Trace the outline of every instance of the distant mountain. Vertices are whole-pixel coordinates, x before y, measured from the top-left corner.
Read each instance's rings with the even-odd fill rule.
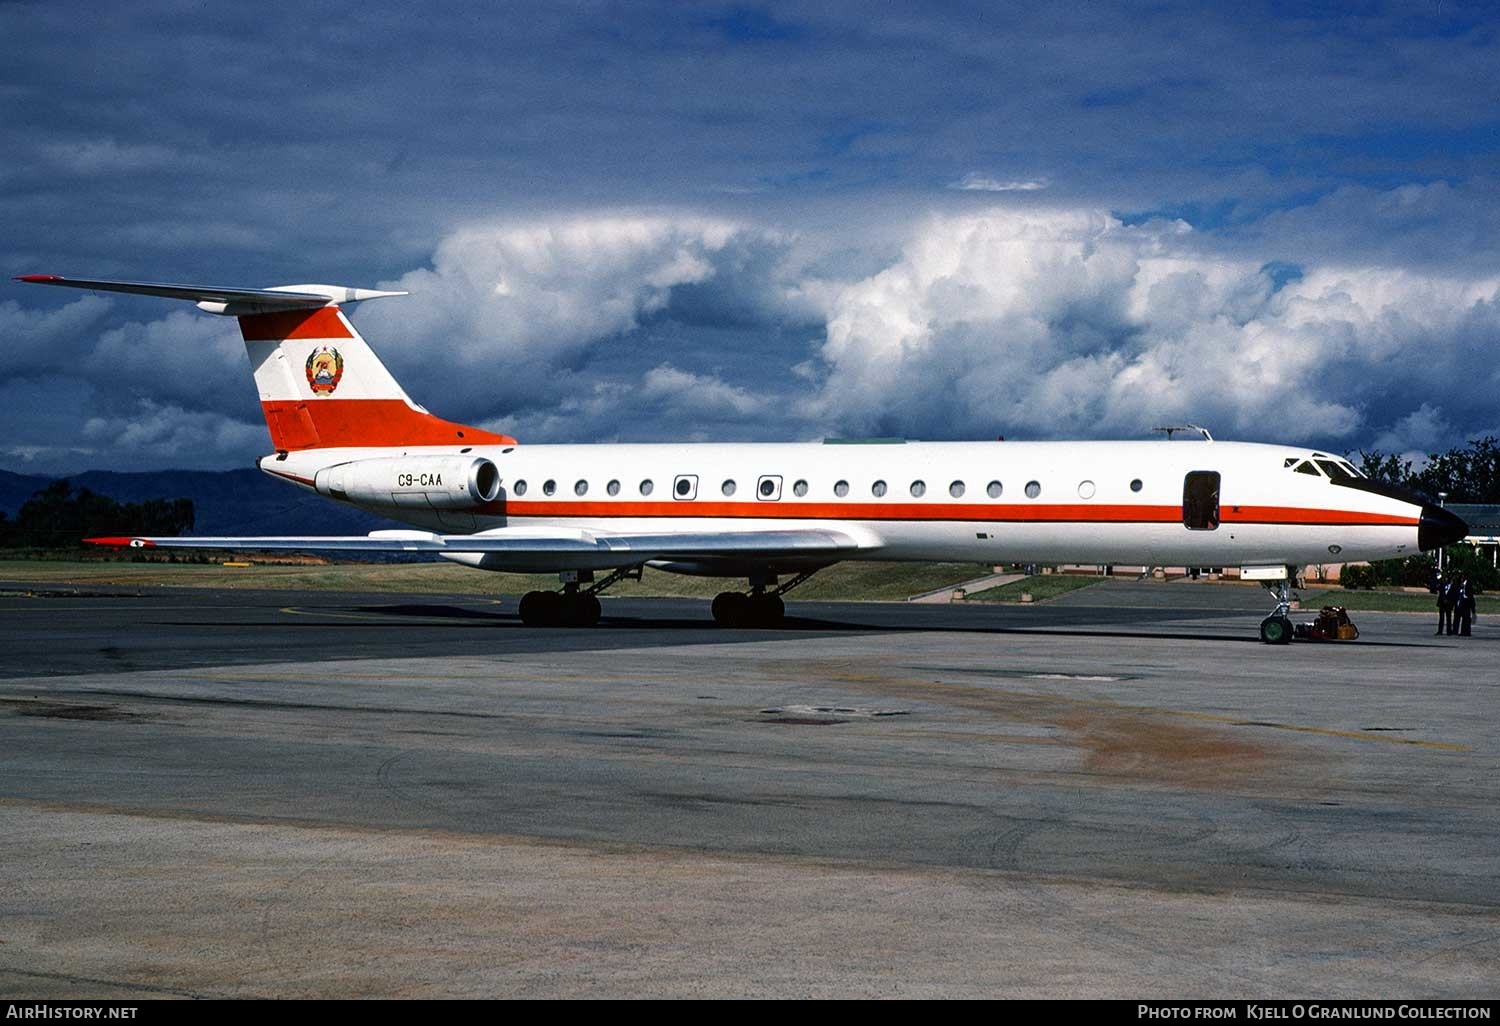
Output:
[[[67,477],[75,485],[124,503],[136,503],[149,499],[189,498],[194,502],[196,518],[194,535],[300,535],[363,534],[372,530],[403,526],[275,479],[254,468],[220,472],[184,471],[124,472],[90,471]],[[0,471],[0,508],[12,518],[31,495],[47,485],[53,478]]]
[[[0,469],[0,510],[13,518],[20,507],[37,491],[45,487],[52,479],[44,476],[18,474]]]

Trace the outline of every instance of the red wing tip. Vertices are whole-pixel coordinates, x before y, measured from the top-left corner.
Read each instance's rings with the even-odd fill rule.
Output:
[[[86,544],[113,547],[155,547],[155,543],[147,539],[124,536],[120,537],[100,537],[83,539]]]
[[[36,283],[44,283],[55,282],[64,280],[62,276],[55,275],[34,274],[17,276],[13,279],[21,282]]]

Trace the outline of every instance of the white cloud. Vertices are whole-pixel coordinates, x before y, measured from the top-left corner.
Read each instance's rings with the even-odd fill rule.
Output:
[[[978,172],[970,172],[957,181],[950,184],[949,188],[966,191],[1001,192],[1028,192],[1046,189],[1050,183],[1047,178],[1025,179],[1001,179]]]
[[[184,306],[177,306],[160,319],[144,323],[132,322],[102,332],[83,363],[91,377],[115,393],[133,401],[138,394],[156,401],[168,399],[188,405],[249,410],[254,394],[249,379],[250,367],[236,322],[229,318],[208,318]]]
[[[832,428],[936,437],[1140,435],[1163,418],[1206,423],[1221,436],[1347,440],[1392,416],[1384,395],[1404,387],[1475,393],[1457,336],[1495,323],[1500,278],[1447,278],[1413,272],[1351,267],[1315,268],[1278,290],[1261,261],[1220,256],[1174,224],[1131,229],[1100,211],[1000,211],[930,220],[918,227],[897,262],[837,292],[828,304],[823,386],[807,402],[807,416]]]
[[[508,431],[525,441],[744,439],[869,434],[935,438],[1145,436],[1156,423],[1202,422],[1222,438],[1281,439],[1406,451],[1448,444],[1492,420],[1500,369],[1482,357],[1500,334],[1500,275],[1324,261],[1273,273],[1283,254],[1268,246],[1230,245],[1176,220],[1128,226],[1104,210],[995,207],[981,211],[802,225],[797,232],[692,214],[605,213],[458,229],[436,246],[430,266],[389,283],[414,295],[355,309],[355,320],[416,399],[442,415]],[[11,444],[93,447],[101,459],[170,461],[175,449],[199,465],[245,462],[267,446],[235,324],[179,308],[154,321],[98,328],[109,302],[87,296],[47,314],[0,303],[0,373],[81,376],[91,384],[75,437],[16,437]]]
[[[601,214],[525,224],[490,224],[459,229],[440,242],[429,268],[408,273],[387,286],[412,292],[414,298],[386,303],[360,313],[361,328],[374,340],[391,339],[382,351],[397,372],[444,377],[469,400],[482,400],[481,388],[489,388],[492,403],[513,404],[556,392],[558,370],[577,367],[591,349],[628,333],[665,308],[676,288],[708,283],[733,261],[736,246],[757,233],[735,223],[693,215]]]
[[[765,401],[742,388],[728,384],[714,376],[684,372],[668,364],[662,364],[648,372],[643,379],[640,398],[646,402],[662,404],[685,415],[712,416],[725,419],[748,418],[765,411]]]
[[[85,295],[58,308],[50,310],[31,310],[12,300],[0,303],[0,382],[36,373],[63,375],[76,373],[76,360],[87,350],[89,334],[111,308],[111,300],[95,295]]]
[[[128,416],[89,418],[83,425],[82,438],[89,442],[95,452],[117,461],[117,466],[125,466],[127,461],[145,460],[157,465],[180,467],[221,467],[242,462],[242,454],[261,451],[267,446],[264,424],[246,424],[214,411],[189,410],[177,405],[140,400]]]

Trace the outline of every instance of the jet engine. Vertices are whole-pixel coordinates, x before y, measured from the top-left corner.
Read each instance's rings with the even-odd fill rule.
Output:
[[[493,501],[500,492],[500,471],[490,459],[470,456],[403,456],[362,459],[325,468],[315,473],[314,488],[321,494],[357,504],[426,508],[444,510],[465,509]]]

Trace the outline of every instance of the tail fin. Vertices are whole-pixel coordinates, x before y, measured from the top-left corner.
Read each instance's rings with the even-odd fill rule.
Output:
[[[17,281],[194,300],[207,312],[237,317],[248,351],[273,447],[280,451],[357,446],[515,444],[512,438],[439,419],[411,400],[345,316],[338,304],[405,294],[307,284],[262,290],[88,280],[31,274]]]

